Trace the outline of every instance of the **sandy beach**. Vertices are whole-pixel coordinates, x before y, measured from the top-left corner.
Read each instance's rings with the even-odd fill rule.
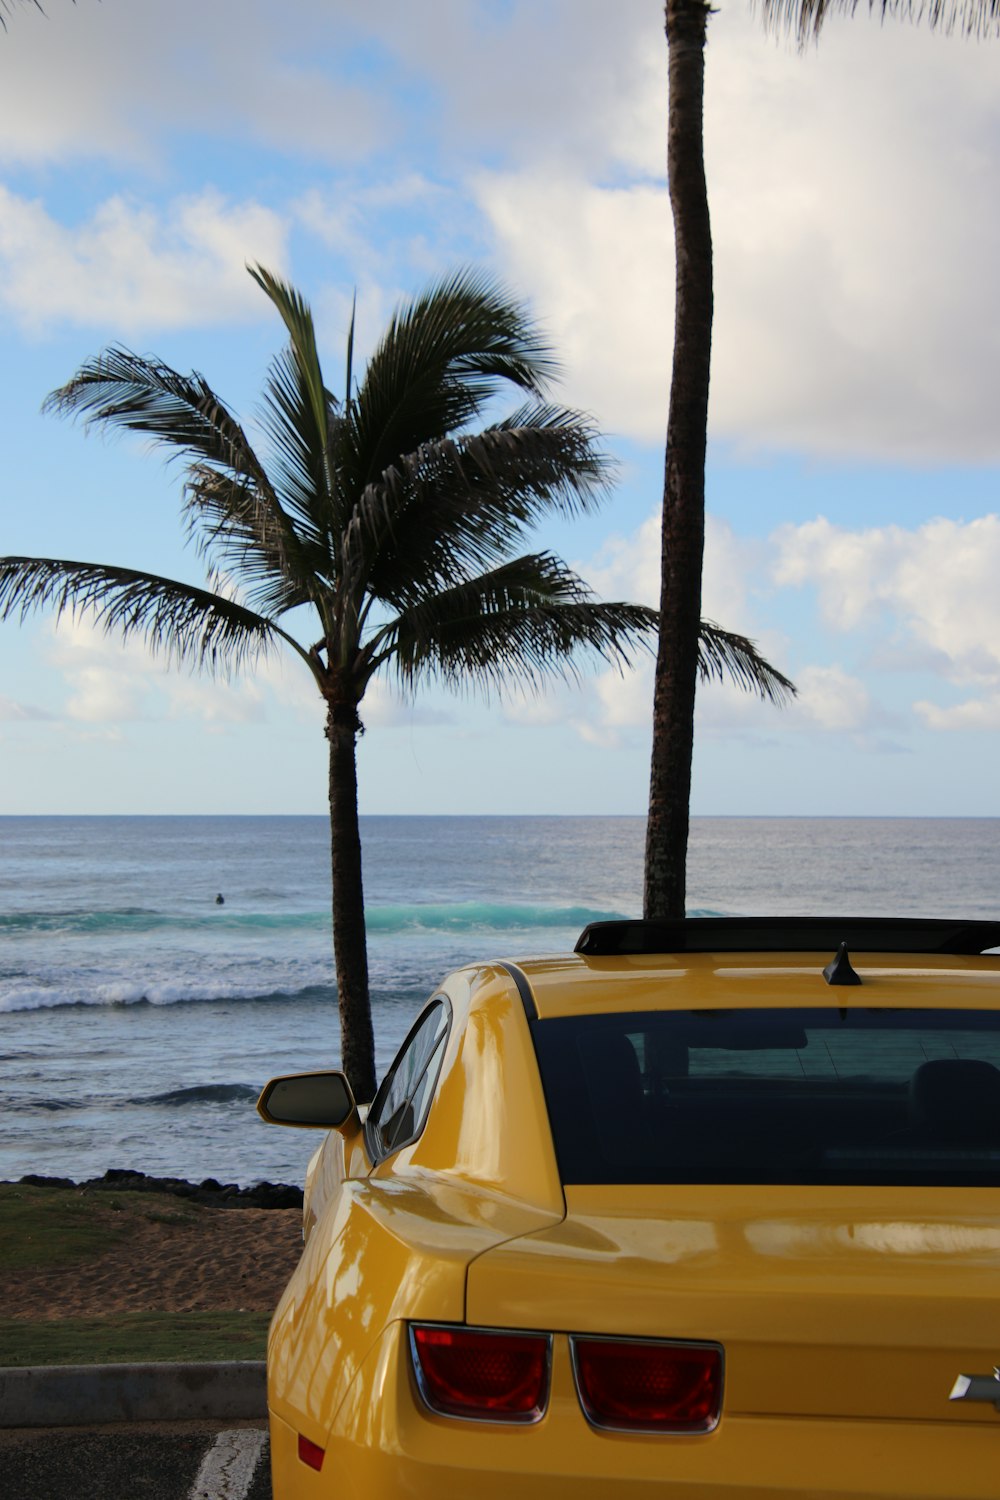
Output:
[[[91,1214],[108,1227],[109,1243],[78,1266],[36,1264],[0,1271],[0,1306],[8,1318],[50,1321],[137,1312],[271,1311],[301,1253],[301,1209],[218,1208],[176,1199],[151,1217],[130,1223],[127,1235],[117,1233],[121,1212],[114,1194],[92,1193]]]

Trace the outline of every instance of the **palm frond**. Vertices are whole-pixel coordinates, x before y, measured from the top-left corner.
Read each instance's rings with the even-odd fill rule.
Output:
[[[272,486],[284,510],[293,517],[297,534],[310,548],[325,551],[329,559],[336,559],[335,537],[343,523],[343,507],[339,502],[331,462],[343,430],[343,417],[337,402],[328,392],[323,434],[317,432],[310,403],[293,350],[289,346],[270,363],[258,418],[268,439],[267,466]]]
[[[500,284],[481,273],[465,269],[436,284],[396,312],[368,364],[357,398],[351,406],[354,493],[358,493],[402,455],[468,425],[503,385],[508,384],[539,397],[558,370],[550,350],[524,308]]]
[[[369,671],[390,664],[404,688],[412,689],[420,678],[433,675],[454,690],[467,684],[498,697],[513,685],[535,686],[546,677],[574,678],[579,674],[575,658],[580,652],[623,667],[631,664],[636,646],[651,648],[658,624],[657,612],[644,606],[595,601],[583,581],[559,559],[544,553],[524,556],[439,593],[402,612],[377,633],[370,646]]]
[[[593,424],[581,414],[535,403],[483,431],[440,440],[402,457],[363,493],[355,509],[354,524],[345,538],[351,548],[342,561],[343,577],[363,575],[372,594],[397,609],[473,570],[482,570],[503,561],[521,542],[526,529],[551,512],[569,516],[595,508],[605,497],[613,464],[600,449]]]
[[[702,620],[700,626],[698,671],[702,681],[731,679],[736,685],[746,691],[756,693],[762,700],[782,705],[798,694],[795,685],[759,653],[753,641],[742,635],[727,631],[711,621]]]
[[[87,426],[97,425],[140,433],[188,458],[221,465],[266,485],[266,477],[243,429],[198,371],[186,376],[156,358],[138,355],[122,346],[111,346],[83,364],[69,382],[48,395],[42,411],[82,418]]]
[[[156,575],[90,563],[42,558],[0,557],[0,621],[14,616],[22,620],[33,612],[49,609],[58,617],[68,613],[73,619],[89,615],[106,633],[118,635],[123,641],[138,637],[152,652],[221,675],[233,674],[266,654],[278,632],[270,621],[224,596]]]
[[[332,398],[325,385],[316,342],[314,323],[309,305],[297,290],[260,265],[247,267],[251,275],[265,292],[281,316],[290,337],[289,357],[284,363],[280,397],[272,410],[272,421],[277,420],[272,432],[282,436],[282,450],[288,445],[299,463],[303,446],[313,458],[307,466],[319,495],[329,497],[333,492],[333,476],[331,458],[327,448],[329,428],[328,417]],[[295,428],[289,429],[288,416],[294,416]]]
[[[247,268],[250,274],[265,292],[282,317],[288,331],[294,358],[311,411],[318,436],[325,433],[327,398],[316,342],[314,325],[309,305],[297,290],[258,264]]]
[[[263,512],[249,483],[206,466],[191,466],[185,492],[185,512],[190,519],[189,530],[208,561],[211,573],[238,578],[248,607],[272,619],[312,599],[328,573],[329,557],[297,538],[291,547],[285,530],[273,524],[270,511]]]
[[[920,24],[949,33],[957,31],[972,38],[1000,33],[1000,0],[867,0],[870,13]],[[854,16],[860,0],[755,0],[767,29],[795,34],[800,49],[817,38],[828,16],[838,13]]]
[[[44,15],[44,9],[39,0],[0,0],[0,29],[7,30],[5,15],[10,14],[16,9],[26,5],[31,6]]]
[[[211,467],[236,480],[226,493],[241,503],[232,523],[243,538],[252,535],[273,568],[295,572],[301,545],[291,520],[285,513],[266,472],[241,425],[198,372],[185,376],[155,358],[139,355],[115,345],[84,364],[67,384],[48,395],[42,410],[83,418],[85,424],[140,433],[190,461],[193,470],[202,475]],[[189,528],[203,550],[209,552],[226,532],[225,518],[216,513],[211,516],[205,536],[197,537],[202,513],[197,484],[187,491]]]

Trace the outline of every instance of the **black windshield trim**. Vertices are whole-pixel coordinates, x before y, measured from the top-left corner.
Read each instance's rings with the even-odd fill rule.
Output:
[[[538,1020],[537,1007],[532,989],[525,973],[515,964],[505,961],[499,961],[497,966],[505,971],[513,981],[516,987],[529,1023]]]

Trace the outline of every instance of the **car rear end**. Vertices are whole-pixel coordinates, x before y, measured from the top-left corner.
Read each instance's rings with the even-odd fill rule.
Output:
[[[998,1492],[1000,1319],[1000,966],[995,956],[855,953],[831,984],[835,948],[823,955],[749,952],[593,957],[575,994],[541,970],[532,975],[539,1013],[532,1026],[568,1208],[563,1224],[492,1250],[470,1267],[467,1317],[471,1323],[530,1326],[539,1309],[555,1335],[552,1367],[570,1371],[566,1445],[595,1477],[617,1467],[616,1493],[691,1493],[979,1497]],[[581,1378],[579,1352],[586,1339],[596,1363],[597,1404]],[[679,1410],[666,1400],[674,1367]]]
[[[337,1496],[505,1497],[709,1496],[985,1500],[1000,1493],[1000,1410],[990,1384],[1000,1348],[1000,964],[971,954],[905,957],[886,952],[847,956],[854,981],[823,974],[831,954],[731,952],[617,955],[521,966],[520,987],[541,1076],[567,1208],[563,1221],[497,1244],[469,1261],[464,1320],[397,1320],[378,1338],[333,1423],[327,1457],[338,1476]],[[303,1462],[300,1496],[330,1494]]]

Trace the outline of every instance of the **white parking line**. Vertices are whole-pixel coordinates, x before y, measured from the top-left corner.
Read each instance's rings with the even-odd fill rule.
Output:
[[[267,1439],[266,1431],[256,1429],[235,1429],[219,1433],[214,1444],[206,1453],[189,1494],[189,1500],[245,1500]]]

